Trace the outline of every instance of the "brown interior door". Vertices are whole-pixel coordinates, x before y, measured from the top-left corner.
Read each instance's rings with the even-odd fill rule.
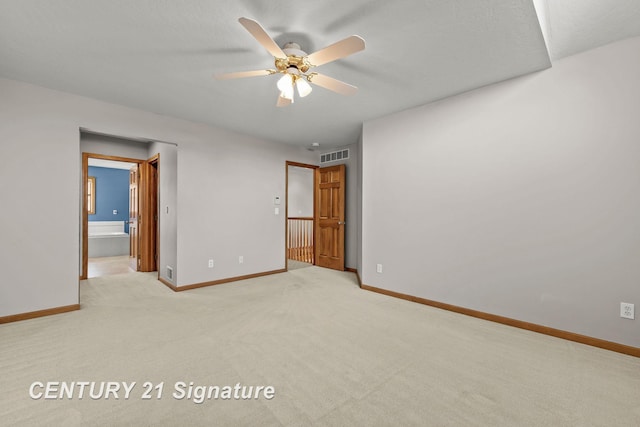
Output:
[[[315,191],[316,199],[315,207],[316,227],[316,265],[338,270],[344,270],[345,194],[345,165],[334,166],[316,169],[316,187]]]
[[[149,260],[148,271],[156,271],[157,269],[158,256],[157,255],[158,240],[158,171],[156,163],[149,163],[150,181],[148,193],[149,219],[150,227],[149,232],[150,236],[148,240],[149,244]]]
[[[139,232],[138,228],[139,210],[139,167],[136,165],[130,169],[129,198],[129,225],[130,247],[129,262],[131,269],[138,272],[139,260]]]
[[[158,201],[157,194],[158,177],[157,172],[157,168],[147,161],[140,163],[138,171],[138,225],[137,229],[138,237],[138,271],[145,272],[156,271],[157,231],[157,216],[158,210],[157,205]]]

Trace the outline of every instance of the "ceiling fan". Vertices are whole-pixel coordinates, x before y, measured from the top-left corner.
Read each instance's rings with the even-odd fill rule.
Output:
[[[280,92],[276,105],[281,108],[294,102],[294,88],[297,88],[300,97],[306,97],[312,90],[310,83],[343,95],[351,95],[357,92],[356,87],[336,79],[310,71],[315,67],[343,58],[362,50],[365,48],[365,40],[355,35],[346,38],[311,54],[302,51],[297,43],[287,43],[281,49],[257,21],[247,18],[241,17],[238,21],[274,58],[275,69],[269,69],[218,74],[213,76],[219,80],[273,75],[278,73],[283,75],[278,81],[277,87]]]

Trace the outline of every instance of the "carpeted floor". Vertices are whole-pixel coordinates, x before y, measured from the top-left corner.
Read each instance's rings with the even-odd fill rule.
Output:
[[[288,271],[297,270],[297,269],[306,268],[313,266],[313,264],[295,260],[291,259],[288,260]]]
[[[366,426],[389,425],[449,426],[640,426],[640,359],[452,313],[360,290],[352,274],[311,267],[266,277],[176,293],[156,281],[154,274],[136,273],[91,279],[81,283],[81,311],[0,325],[0,424],[27,426],[197,426],[201,425],[244,426]],[[111,398],[34,399],[29,396],[30,385],[38,381],[137,382],[129,398]],[[176,382],[201,386],[274,386],[276,393],[274,399],[207,400],[199,404],[172,396]],[[164,383],[163,395],[158,400],[156,387],[148,400],[141,399],[147,380],[154,387]]]
[[[89,258],[87,268],[87,277],[90,278],[119,274],[130,273],[134,271],[129,267],[129,258],[128,254],[123,256],[105,257]]]

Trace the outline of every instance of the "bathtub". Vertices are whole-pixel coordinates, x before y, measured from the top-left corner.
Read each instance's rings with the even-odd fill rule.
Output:
[[[88,257],[107,257],[125,255],[129,255],[129,234],[125,233],[125,221],[88,221]]]

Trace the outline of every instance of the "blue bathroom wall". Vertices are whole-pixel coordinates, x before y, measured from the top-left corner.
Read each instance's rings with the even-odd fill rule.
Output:
[[[95,177],[96,185],[96,213],[88,216],[89,221],[125,221],[125,233],[129,231],[128,221],[129,209],[129,171],[127,170],[89,166],[87,175]],[[115,209],[118,214],[113,214]]]

